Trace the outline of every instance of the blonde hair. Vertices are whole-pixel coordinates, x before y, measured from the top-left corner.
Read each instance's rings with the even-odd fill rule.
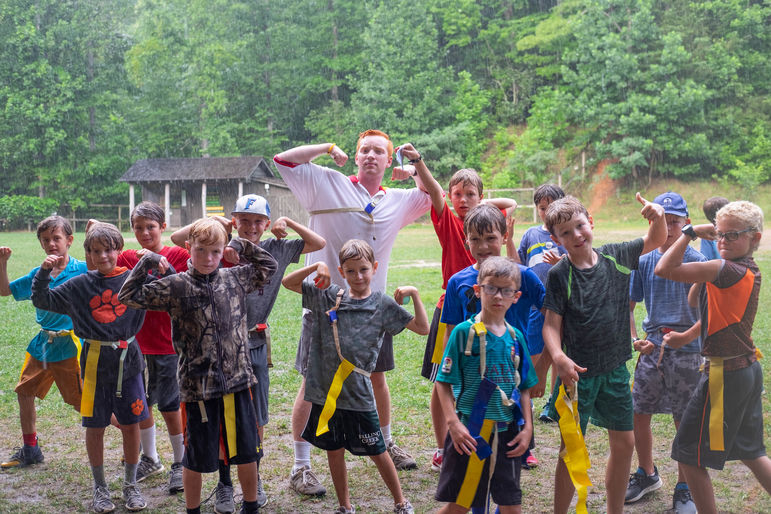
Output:
[[[497,256],[493,256],[486,259],[480,266],[477,283],[481,285],[487,277],[501,278],[505,278],[512,281],[515,289],[519,290],[521,285],[521,274],[519,266],[513,261],[505,257]]]
[[[578,199],[571,195],[567,195],[550,203],[548,208],[544,216],[544,222],[548,231],[554,236],[554,226],[571,220],[573,216],[583,214],[588,218],[589,214],[586,208]]]
[[[736,220],[742,223],[746,228],[759,233],[763,233],[763,221],[764,215],[762,209],[757,205],[748,201],[734,201],[725,205],[718,210],[715,216],[715,222],[729,218]],[[753,244],[753,251],[757,250],[759,246],[759,241]]]
[[[204,218],[196,221],[190,227],[188,238],[189,243],[192,244],[196,242],[202,245],[226,244],[227,240],[227,234],[224,228],[220,222],[213,218]]]
[[[352,239],[344,243],[339,253],[339,265],[342,266],[345,261],[352,259],[365,259],[373,264],[375,263],[374,252],[371,246],[365,241],[358,239]]]

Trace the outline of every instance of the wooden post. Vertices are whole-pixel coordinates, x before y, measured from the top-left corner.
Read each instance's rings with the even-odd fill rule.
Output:
[[[243,183],[244,182],[240,181],[238,183],[238,198],[242,197],[243,195]]]
[[[166,221],[169,226],[171,225],[171,218],[170,195],[170,184],[166,182],[165,186],[164,197],[164,205],[165,215]]]
[[[206,202],[207,196],[207,186],[205,182],[203,182],[201,188],[202,213],[202,218],[206,218],[207,216]]]
[[[132,213],[135,207],[135,188],[133,184],[129,184],[129,209]]]

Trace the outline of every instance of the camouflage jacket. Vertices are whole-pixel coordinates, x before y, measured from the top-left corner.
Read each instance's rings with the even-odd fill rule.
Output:
[[[149,253],[142,257],[129,276],[119,294],[119,300],[129,307],[169,312],[172,322],[172,341],[179,358],[178,373],[181,401],[186,402],[214,399],[229,393],[240,391],[257,383],[250,364],[246,315],[246,295],[260,288],[276,269],[276,263],[270,254],[247,240],[235,237],[229,244],[251,265],[221,268],[208,275],[196,271],[190,262],[186,272],[173,275],[145,284],[148,271],[156,267],[161,255]]]

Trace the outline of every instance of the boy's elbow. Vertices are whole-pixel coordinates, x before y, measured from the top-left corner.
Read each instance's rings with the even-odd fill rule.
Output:
[[[430,330],[430,326],[427,324],[423,325],[421,325],[418,330],[415,331],[420,335],[426,336],[429,334]]]

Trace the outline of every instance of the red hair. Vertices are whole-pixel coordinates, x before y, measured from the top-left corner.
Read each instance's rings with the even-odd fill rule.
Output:
[[[384,137],[387,141],[388,154],[390,157],[393,152],[393,144],[389,136],[385,133],[381,131],[373,129],[369,129],[359,134],[359,138],[357,142],[356,153],[358,153],[361,143],[362,139],[368,136],[377,136]]]

